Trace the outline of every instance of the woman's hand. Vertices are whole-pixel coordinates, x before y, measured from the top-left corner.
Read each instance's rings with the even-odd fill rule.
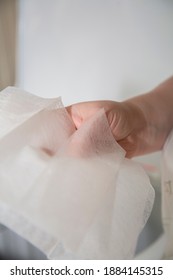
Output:
[[[146,119],[141,109],[129,102],[100,101],[96,101],[92,102],[85,102],[72,105],[66,108],[68,111],[77,129],[81,126],[80,125],[96,113],[99,109],[104,108],[112,133],[116,141],[125,149],[127,157],[131,157],[146,153],[145,152],[145,148],[147,125]]]
[[[69,106],[67,109],[77,129],[81,126],[80,125],[97,112],[100,108],[104,108],[112,133],[116,141],[124,148],[127,153],[126,156],[131,157],[142,155],[156,151],[161,150],[173,126],[173,77],[170,78],[158,86],[150,92],[130,99],[123,102],[105,101],[84,102]]]

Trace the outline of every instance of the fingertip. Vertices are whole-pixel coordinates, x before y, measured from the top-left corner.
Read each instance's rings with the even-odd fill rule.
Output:
[[[71,115],[72,108],[71,107],[73,106],[68,106],[64,108],[66,109],[66,110],[71,117],[72,113]]]
[[[74,112],[74,110],[73,105],[69,105],[71,106],[67,106],[66,109],[72,120],[77,130],[81,125],[82,121],[82,120],[77,113]]]

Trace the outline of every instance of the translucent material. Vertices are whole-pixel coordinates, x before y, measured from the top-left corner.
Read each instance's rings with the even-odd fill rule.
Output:
[[[148,178],[142,168],[130,160],[125,159],[125,151],[117,144],[112,135],[105,114],[102,109],[76,130],[60,99],[43,99],[14,88],[8,88],[0,93],[0,217],[0,222],[16,232],[41,250],[51,259],[129,259],[133,257],[138,237],[150,214],[154,198],[154,192]]]

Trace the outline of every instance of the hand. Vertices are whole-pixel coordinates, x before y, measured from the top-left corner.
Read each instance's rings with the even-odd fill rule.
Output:
[[[127,153],[126,156],[131,157],[145,154],[160,150],[162,149],[169,134],[173,127],[173,115],[172,111],[173,105],[173,78],[172,76],[151,91],[142,95],[137,96],[123,102],[105,101],[86,102],[75,104],[66,108],[71,116],[77,129],[81,126],[80,125],[94,114],[101,108],[104,108],[112,133],[116,141],[124,148]]]
[[[104,101],[95,101],[93,102],[85,102],[72,105],[67,108],[67,112],[68,111],[77,129],[81,126],[80,125],[96,113],[99,109],[104,108],[112,133],[116,141],[124,148],[126,152],[126,156],[130,158],[131,157],[147,153],[147,141],[149,141],[148,137],[146,141],[147,133],[147,122],[144,114],[142,110],[136,105],[128,101],[124,102]]]

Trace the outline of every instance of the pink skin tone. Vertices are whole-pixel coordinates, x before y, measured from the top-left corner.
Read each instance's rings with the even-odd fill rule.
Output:
[[[162,149],[168,135],[173,127],[173,76],[149,92],[121,102],[109,101],[98,101],[84,102],[71,105],[67,109],[77,129],[79,128],[81,124],[87,120],[101,108],[104,108],[110,127],[115,139],[126,151],[126,156],[130,158],[132,157],[154,152]]]

